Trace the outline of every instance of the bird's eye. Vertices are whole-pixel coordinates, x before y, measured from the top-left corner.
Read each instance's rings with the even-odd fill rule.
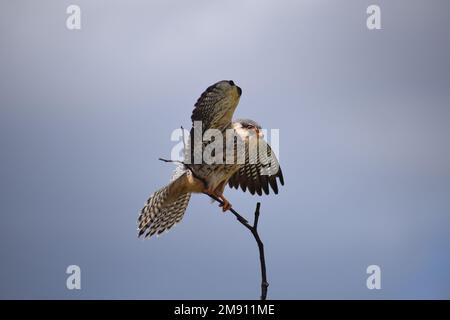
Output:
[[[230,79],[229,83],[232,87],[233,86],[235,85],[233,81],[231,80]]]

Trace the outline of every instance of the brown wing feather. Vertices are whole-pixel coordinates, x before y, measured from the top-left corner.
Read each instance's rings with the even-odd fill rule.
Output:
[[[203,132],[208,129],[212,128],[221,130],[227,127],[231,124],[233,114],[239,102],[240,90],[232,81],[223,80],[216,83],[207,88],[201,95],[195,104],[191,117],[192,122],[197,121],[202,121],[203,127]]]
[[[244,192],[248,189],[253,196],[256,192],[260,196],[264,190],[264,194],[269,194],[270,187],[276,195],[278,192],[278,187],[277,178],[281,185],[284,185],[284,179],[281,168],[278,163],[278,160],[269,145],[262,139],[258,141],[260,149],[262,145],[262,150],[266,150],[267,152],[254,153],[257,158],[250,162],[252,155],[248,153],[248,148],[246,148],[246,152],[245,165],[229,179],[229,186],[237,189],[239,185]],[[273,161],[276,161],[277,166],[270,166],[270,159],[273,153]]]

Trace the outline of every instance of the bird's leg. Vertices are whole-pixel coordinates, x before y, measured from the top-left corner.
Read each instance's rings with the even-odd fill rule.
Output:
[[[223,204],[220,204],[224,213],[226,211],[232,208],[231,204],[223,195],[223,193],[220,193],[216,190],[205,188],[202,192],[204,193],[220,199],[221,201],[222,199]]]
[[[231,209],[231,203],[225,198],[223,194],[227,181],[228,180],[224,180],[215,188],[214,193],[215,197],[220,198],[218,199],[222,200],[222,204],[220,204],[220,207],[222,207],[223,212],[227,212],[226,211]]]
[[[210,189],[206,187],[205,187],[202,192],[208,195],[217,197],[216,192],[215,194],[214,190]]]
[[[232,205],[231,204],[223,195],[224,194],[221,194],[216,196],[223,201],[223,205],[221,205],[222,207],[223,212],[227,212],[226,211],[231,209]]]

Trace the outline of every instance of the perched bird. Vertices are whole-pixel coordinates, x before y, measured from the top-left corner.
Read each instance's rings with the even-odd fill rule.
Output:
[[[177,167],[169,184],[152,194],[141,211],[138,221],[139,236],[144,235],[148,237],[168,230],[182,219],[192,193],[204,193],[217,197],[223,201],[222,209],[225,211],[231,208],[231,203],[222,195],[226,184],[237,189],[239,185],[243,191],[248,190],[252,194],[262,195],[262,192],[269,194],[269,185],[277,195],[278,191],[277,178],[283,186],[284,181],[281,169],[276,158],[268,144],[264,141],[260,125],[253,120],[241,119],[232,122],[232,118],[239,101],[242,91],[233,81],[223,80],[207,88],[196,102],[191,118],[193,124],[185,151],[185,163]],[[227,130],[233,134],[231,145],[234,162],[227,162]],[[210,155],[214,161],[209,163],[205,158],[205,152],[212,144],[222,141],[221,148],[213,148]],[[204,139],[209,132],[220,133],[223,141],[212,139]],[[264,150],[264,152],[253,152],[252,145],[257,145],[258,151]],[[242,161],[238,161],[239,152],[243,152]],[[200,122],[200,127],[195,125]]]

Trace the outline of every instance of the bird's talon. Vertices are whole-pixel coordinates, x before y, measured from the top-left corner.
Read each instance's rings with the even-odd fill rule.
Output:
[[[221,206],[222,207],[222,211],[225,212],[231,209],[231,204],[229,202],[225,202],[219,206]]]

